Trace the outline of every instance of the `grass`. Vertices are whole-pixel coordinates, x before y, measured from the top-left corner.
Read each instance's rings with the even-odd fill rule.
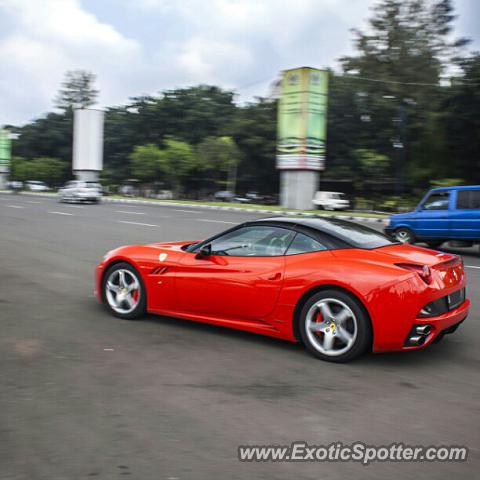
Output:
[[[282,212],[290,212],[294,210],[288,209],[275,205],[271,205],[249,204],[233,202],[206,201],[184,200],[162,200],[139,197],[128,197],[128,199],[136,200],[151,201],[161,203],[179,203],[187,205],[199,205],[212,206],[231,207],[254,210],[268,210]],[[359,212],[314,210],[295,210],[295,212],[327,215],[350,216],[357,216],[373,218],[387,218],[387,215],[378,213]],[[108,198],[120,199],[124,200],[125,197],[114,195],[112,195]]]

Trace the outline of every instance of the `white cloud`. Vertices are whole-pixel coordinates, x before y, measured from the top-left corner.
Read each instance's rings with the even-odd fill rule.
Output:
[[[163,89],[202,83],[212,83],[227,88],[256,84],[240,90],[242,100],[267,93],[269,83],[275,79],[280,70],[297,66],[334,67],[338,58],[352,51],[350,28],[365,27],[365,19],[370,16],[369,8],[378,0],[41,0],[0,0],[0,124],[24,122],[51,109],[53,99],[66,70],[82,68],[97,74],[102,106],[124,103],[130,96],[155,93]],[[468,18],[466,5],[474,0],[461,0],[463,5],[462,16]]]
[[[53,98],[61,83],[65,71],[79,68],[96,72],[103,87],[101,101],[108,103],[116,98],[121,91],[115,78],[123,72],[129,73],[133,65],[141,60],[141,47],[136,41],[124,37],[110,25],[98,21],[95,16],[83,10],[77,0],[45,0],[41,2],[26,0],[0,0],[0,15],[7,19],[9,28],[5,36],[0,36],[0,63],[2,67],[2,79],[0,85],[0,124],[22,122],[51,108]]]

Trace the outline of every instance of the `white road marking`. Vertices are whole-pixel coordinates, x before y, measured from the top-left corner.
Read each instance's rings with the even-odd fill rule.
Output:
[[[72,216],[75,214],[65,212],[55,211],[49,211],[46,213],[55,214],[68,216]]]
[[[136,222],[126,221],[119,220],[117,222],[126,224],[142,226],[157,227],[158,227],[158,225],[145,223]]]
[[[44,202],[36,201],[26,201],[27,203],[34,204],[39,204]]]
[[[64,207],[70,208],[74,208],[81,209],[85,208],[85,206],[77,205],[64,205]]]
[[[466,268],[480,269],[480,266],[465,265]]]
[[[198,211],[192,210],[177,209],[173,209],[176,211],[188,213],[198,213]]]
[[[5,206],[8,206],[6,207],[15,208],[25,208],[24,206],[18,205],[14,205],[10,204]]]
[[[143,212],[127,211],[123,211],[124,210],[120,211],[115,211],[116,213],[133,214],[140,215],[144,215],[147,213]]]
[[[234,224],[234,225],[238,223],[238,222],[223,221],[219,220],[205,219],[195,219],[198,221],[206,222],[217,223],[230,224]]]

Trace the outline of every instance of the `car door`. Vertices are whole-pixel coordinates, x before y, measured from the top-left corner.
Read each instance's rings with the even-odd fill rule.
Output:
[[[262,319],[272,312],[276,304],[284,279],[285,259],[284,254],[294,235],[293,231],[285,228],[263,225],[243,226],[220,236],[210,241],[211,255],[200,256],[197,251],[187,252],[179,262],[176,270],[175,285],[179,313],[185,313],[240,320]]]
[[[434,238],[445,239],[449,237],[449,231],[451,195],[451,191],[432,191],[421,203],[418,208],[415,217],[415,231],[416,236],[422,239]]]
[[[451,212],[450,219],[450,238],[457,239],[480,240],[480,189],[463,189],[455,191],[454,203],[455,207]]]

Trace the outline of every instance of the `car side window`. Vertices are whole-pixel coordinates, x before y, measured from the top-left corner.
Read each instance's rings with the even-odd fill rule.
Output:
[[[458,190],[457,193],[457,209],[480,209],[480,190]]]
[[[428,210],[448,210],[449,204],[450,192],[435,192],[429,195],[429,196],[423,204],[421,209]]]
[[[273,256],[280,256],[284,255],[294,235],[293,231],[283,228],[267,226],[246,226],[227,233],[215,239],[211,243],[211,255],[240,256],[256,256],[260,257]]]
[[[308,236],[298,232],[294,239],[290,245],[287,251],[286,255],[293,255],[297,254],[327,250],[327,247],[318,241]]]

